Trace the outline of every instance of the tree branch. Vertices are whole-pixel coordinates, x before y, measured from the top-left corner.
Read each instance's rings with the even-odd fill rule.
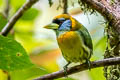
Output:
[[[63,0],[63,10],[64,8],[63,13],[65,14],[69,13],[68,12],[67,8],[68,10],[68,0]]]
[[[8,18],[9,13],[9,9],[10,5],[9,4],[10,0],[6,0],[6,6],[4,12],[5,13],[5,17]]]
[[[102,17],[103,15],[105,19],[106,17],[106,19],[113,28],[118,35],[120,35],[120,1],[118,0],[113,0],[115,1],[112,5],[111,0],[81,0],[82,2],[87,4],[88,5],[93,9],[99,12],[100,14],[101,12]]]
[[[120,57],[116,57],[114,58],[109,58],[101,60],[91,62],[91,69],[101,67],[112,65],[120,64]],[[66,76],[65,75],[63,70],[60,70],[62,71],[58,71],[50,74],[45,75],[35,79],[33,80],[52,80],[58,78]],[[88,65],[84,63],[80,65],[79,65],[69,68],[68,67],[67,73],[68,75],[82,71],[87,70],[88,69]]]
[[[16,13],[9,21],[2,30],[1,33],[2,35],[6,36],[10,31],[13,27],[14,25],[21,16],[22,16],[24,12],[28,10],[30,8],[32,8],[30,7],[38,1],[39,0],[27,0],[27,1]]]

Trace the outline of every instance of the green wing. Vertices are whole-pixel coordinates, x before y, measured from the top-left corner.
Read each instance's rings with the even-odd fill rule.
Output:
[[[79,29],[80,34],[82,37],[85,45],[90,49],[92,55],[93,51],[92,53],[93,50],[93,46],[91,37],[87,29],[83,26]]]

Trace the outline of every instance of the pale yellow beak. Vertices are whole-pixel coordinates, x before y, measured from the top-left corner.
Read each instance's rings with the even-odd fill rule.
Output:
[[[45,26],[44,27],[44,28],[49,29],[58,29],[59,25],[55,23],[50,23],[52,24],[49,24]]]

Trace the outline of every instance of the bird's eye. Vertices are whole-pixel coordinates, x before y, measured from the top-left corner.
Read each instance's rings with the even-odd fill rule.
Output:
[[[56,19],[51,22],[56,23],[60,25],[65,21],[65,18],[58,18],[60,19]]]
[[[57,19],[56,19],[52,21],[52,23],[56,23],[59,24],[61,22]]]

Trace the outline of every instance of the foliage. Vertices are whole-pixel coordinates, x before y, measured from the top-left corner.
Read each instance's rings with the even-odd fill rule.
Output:
[[[10,1],[11,7],[12,7],[14,11],[16,11],[24,4],[26,0],[18,0],[16,1],[12,0]]]
[[[39,11],[37,9],[33,8],[30,9],[24,13],[24,15],[20,18],[23,20],[25,20],[30,21],[35,19],[39,13]]]
[[[17,42],[14,40],[10,38],[5,38],[7,37],[0,36],[0,42],[3,42],[1,43],[0,44],[0,69],[2,69],[6,71],[10,71],[14,70],[27,68],[32,66],[34,64],[31,63],[27,54],[23,47]]]
[[[42,68],[39,68],[35,66],[32,66],[34,67],[24,69],[22,70],[17,70],[10,72],[11,78],[11,80],[27,80],[27,79],[31,80],[36,77],[38,77],[42,75],[48,74],[48,71],[41,67]],[[34,71],[34,72],[33,73],[33,71]]]
[[[2,13],[0,13],[0,31],[1,31],[7,22],[8,22],[6,18],[5,19],[5,15],[4,17]]]

